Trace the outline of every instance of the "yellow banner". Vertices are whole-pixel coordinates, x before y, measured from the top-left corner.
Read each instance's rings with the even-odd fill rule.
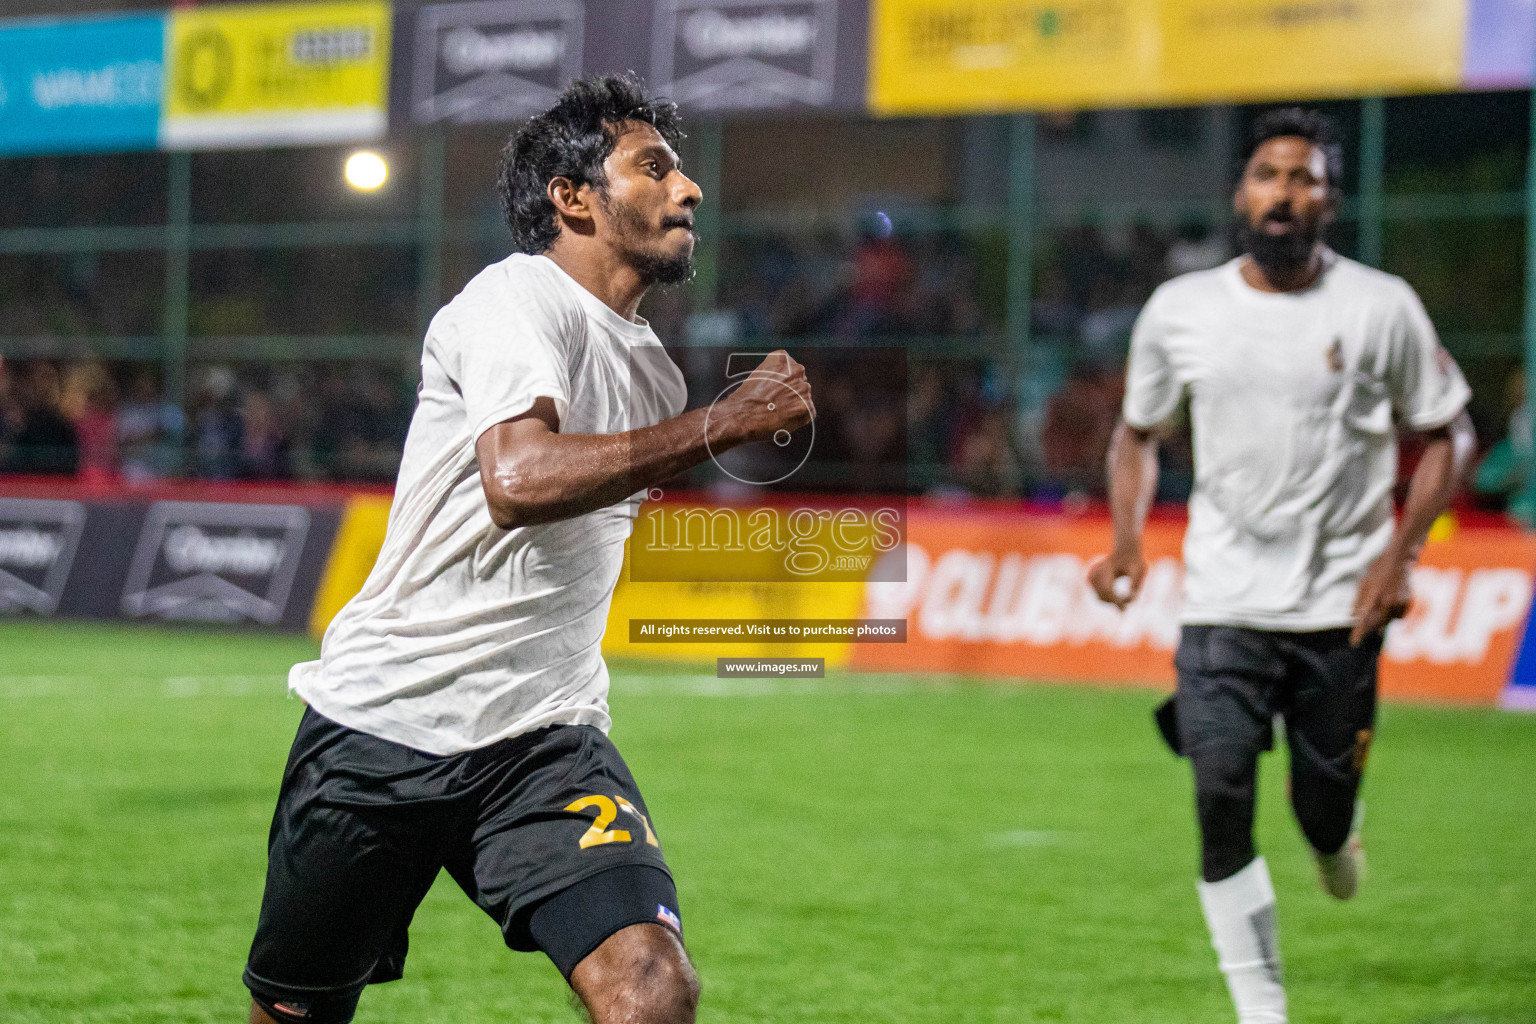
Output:
[[[378,557],[385,539],[392,498],[378,495],[358,495],[348,499],[311,608],[309,632],[317,639],[322,638],[328,625],[345,604],[362,589]]]
[[[1461,79],[1467,0],[872,0],[870,103],[875,111],[886,114],[1193,103],[1433,91],[1456,88]]]
[[[632,582],[628,558],[634,542],[626,547],[626,561],[612,602],[603,649],[610,656],[713,665],[718,657],[826,657],[829,668],[845,665],[851,657],[851,645],[843,642],[801,643],[633,643],[630,639],[630,619],[648,619],[661,615],[677,619],[853,619],[863,614],[864,584],[855,582],[745,583],[713,582]],[[312,607],[309,632],[318,640],[341,607],[361,590],[377,558],[385,537],[391,501],[385,496],[361,495],[349,498]]]
[[[167,21],[167,69],[160,143],[167,149],[324,142],[378,137],[386,130],[390,50],[391,8],[387,2],[358,2],[229,6],[174,10]]]

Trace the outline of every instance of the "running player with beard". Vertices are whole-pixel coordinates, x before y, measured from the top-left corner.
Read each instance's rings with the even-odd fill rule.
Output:
[[[1433,522],[1449,504],[1473,447],[1465,379],[1440,343],[1416,295],[1405,282],[1335,254],[1319,238],[1333,218],[1342,159],[1330,122],[1316,113],[1294,109],[1269,112],[1255,123],[1234,204],[1245,254],[1217,269],[1184,275],[1158,288],[1133,330],[1123,413],[1108,459],[1115,548],[1089,571],[1099,598],[1123,607],[1136,596],[1145,573],[1140,534],[1156,487],[1158,430],[1188,404],[1197,473],[1184,548],[1186,579],[1175,696],[1159,710],[1158,723],[1172,746],[1192,762],[1202,854],[1201,905],[1241,1024],[1278,1024],[1287,1020],[1271,879],[1252,839],[1258,755],[1272,745],[1273,715],[1285,720],[1293,811],[1313,851],[1325,891],[1341,900],[1354,896],[1364,870],[1355,803],[1375,723],[1377,665],[1384,627],[1407,609],[1409,574]],[[1398,429],[1420,434],[1425,444],[1400,518],[1393,509]]]
[[[289,687],[308,703],[287,763],[271,831],[265,893],[245,977],[253,1024],[342,1024],[351,1020],[364,986],[401,977],[411,917],[442,868],[496,921],[513,950],[542,950],[555,963],[596,1024],[691,1024],[699,986],[685,951],[676,892],[648,809],[623,759],[608,739],[608,674],[600,650],[610,600],[642,492],[725,449],[799,429],[815,414],[803,369],[783,352],[771,354],[745,383],[712,409],[683,413],[685,383],[636,309],[649,287],[689,277],[699,190],[679,169],[677,108],[646,96],[632,79],[603,78],[573,83],[555,104],[520,128],[504,154],[499,185],[518,253],[484,270],[433,319],[425,340],[421,384],[382,551],[364,587],[327,629],[320,660],[294,666]]]

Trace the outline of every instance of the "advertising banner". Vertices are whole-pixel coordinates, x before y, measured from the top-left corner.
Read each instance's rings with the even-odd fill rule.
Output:
[[[62,485],[29,485],[0,496],[0,615],[204,622],[256,625],[291,630],[306,629],[347,498],[332,493],[273,502],[271,492],[221,492],[210,501],[204,488],[166,487],[164,496],[94,491]]]
[[[1461,85],[1468,0],[1353,0],[1347,3],[1296,3],[1291,0],[1073,0],[1045,5],[1029,0],[872,0],[870,106],[880,113],[962,112],[1025,108],[1171,104],[1451,90]]]
[[[1181,599],[1181,523],[1150,523],[1146,537],[1149,572],[1139,599],[1123,613],[1097,600],[1084,579],[1089,561],[1109,549],[1112,533],[1108,521],[941,514],[913,509],[909,516],[907,582],[869,584],[864,616],[910,620],[906,646],[856,646],[852,667],[893,671],[925,670],[1050,679],[1171,685]],[[1382,691],[1385,696],[1493,704],[1507,686],[1531,604],[1536,539],[1511,529],[1456,530],[1449,538],[1429,543],[1413,575],[1414,606],[1408,617],[1389,628],[1382,661]]]
[[[151,149],[156,146],[163,90],[164,17],[158,14],[142,16],[0,23],[0,154]]]
[[[704,110],[776,108],[798,106],[826,107],[833,102],[838,62],[838,0],[657,0],[653,27],[652,80],[658,92],[669,96],[683,106]]]
[[[47,615],[57,610],[78,549],[86,518],[85,506],[75,501],[40,499],[0,498],[0,612],[30,612]]]
[[[269,625],[282,621],[311,524],[308,509],[295,505],[255,505],[206,502],[157,502],[149,509],[123,589],[122,610],[129,618],[231,622],[252,621]]]
[[[584,74],[636,72],[652,89],[690,111],[768,111],[814,108],[863,109],[866,101],[867,7],[865,0],[638,0],[632,3],[596,3],[591,0],[462,0],[401,9],[403,30],[412,34],[407,63],[397,74],[409,83],[396,89],[416,123],[514,121],[546,108],[569,81]]]
[[[178,9],[170,14],[166,36],[167,72],[160,140],[164,148],[213,148],[330,142],[376,138],[386,131],[390,54],[391,10],[388,2],[355,2],[307,4],[266,4]]]
[[[983,675],[1166,685],[1172,678],[1171,657],[1178,640],[1182,577],[1180,554],[1183,523],[1151,523],[1144,538],[1149,570],[1140,598],[1123,614],[1099,601],[1086,586],[1089,561],[1109,550],[1112,534],[1109,522],[994,514],[951,514],[915,509],[909,510],[905,583],[869,583],[864,615],[909,619],[906,648],[859,649],[854,657],[857,667],[894,671],[928,670]]]
[[[1171,688],[1182,598],[1181,519],[1153,520],[1144,537],[1149,569],[1140,597],[1123,613],[1097,600],[1085,582],[1087,568],[1112,542],[1109,520],[915,504],[905,511],[905,543],[878,556],[903,566],[869,567],[875,582],[857,582],[831,571],[789,582],[779,575],[694,574],[687,560],[672,578],[638,579],[628,557],[610,608],[604,651],[613,656],[714,666],[720,658],[823,658],[825,667],[896,673],[939,673],[1033,680]],[[321,634],[337,610],[363,586],[383,541],[391,502],[386,494],[275,488],[165,486],[148,495],[29,483],[0,494],[0,615],[229,623]],[[1380,667],[1383,697],[1536,709],[1536,644],[1529,635],[1536,566],[1536,537],[1510,528],[1455,528],[1428,544],[1412,576],[1413,608],[1387,631]],[[655,506],[670,513],[711,508],[668,500]],[[808,546],[828,539],[806,532]]]
[[[505,121],[523,118],[548,108],[565,85],[582,73],[586,8],[580,0],[482,0],[478,2],[433,4],[416,11],[411,90],[412,117],[419,123]]]

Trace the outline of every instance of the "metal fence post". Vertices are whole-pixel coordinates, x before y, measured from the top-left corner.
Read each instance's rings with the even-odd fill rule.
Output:
[[[1036,121],[1032,112],[1013,115],[1010,125],[1010,153],[1007,210],[1007,261],[1005,325],[1010,360],[1015,375],[1027,366],[1031,331],[1032,286],[1035,208]]]
[[[187,412],[187,364],[189,297],[190,286],[189,263],[191,211],[191,153],[174,151],[168,157],[169,183],[167,226],[165,236],[165,289],[162,328],[163,393],[166,402]]]
[[[417,226],[418,240],[417,333],[423,337],[441,301],[443,255],[442,251],[445,177],[445,138],[441,127],[433,126],[424,130],[421,140],[419,154],[420,175]]]
[[[1385,145],[1385,105],[1382,96],[1362,98],[1359,167],[1358,254],[1360,261],[1374,267],[1380,267],[1382,258]]]

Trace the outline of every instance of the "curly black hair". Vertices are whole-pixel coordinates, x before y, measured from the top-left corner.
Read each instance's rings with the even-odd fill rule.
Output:
[[[1330,189],[1336,192],[1340,189],[1344,170],[1343,162],[1344,156],[1337,124],[1333,118],[1318,111],[1297,107],[1269,109],[1255,120],[1249,130],[1239,169],[1239,179],[1254,154],[1262,145],[1272,139],[1284,137],[1299,137],[1317,146],[1324,153],[1327,181]]]
[[[557,177],[567,177],[575,186],[591,185],[601,191],[607,183],[602,164],[613,151],[625,122],[639,122],[650,125],[675,149],[683,137],[677,106],[667,99],[646,96],[643,84],[632,75],[594,77],[572,81],[551,108],[529,119],[512,137],[502,152],[498,177],[498,189],[504,213],[518,251],[534,255],[548,251],[560,233],[555,207],[547,195],[548,182]]]

